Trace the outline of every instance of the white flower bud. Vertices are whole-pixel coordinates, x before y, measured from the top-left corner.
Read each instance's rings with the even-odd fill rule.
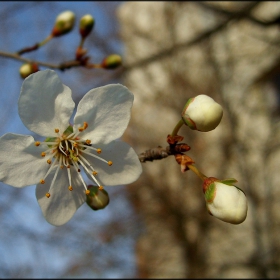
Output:
[[[63,35],[69,32],[73,29],[75,22],[75,14],[71,11],[67,11],[60,13],[57,17],[55,23],[55,25],[52,31],[52,35],[55,37]]]
[[[246,219],[248,206],[247,203],[247,199],[243,191],[235,186],[230,185],[230,180],[226,180],[220,181],[214,178],[209,178],[204,181],[204,194],[207,208],[209,213],[215,217],[225,222],[233,224],[240,224]]]
[[[210,131],[216,128],[220,122],[222,118],[223,114],[223,110],[221,106],[210,97],[206,95],[199,95],[189,99],[185,105],[182,114],[182,118],[185,124],[191,128],[191,129],[200,131],[205,132]]]

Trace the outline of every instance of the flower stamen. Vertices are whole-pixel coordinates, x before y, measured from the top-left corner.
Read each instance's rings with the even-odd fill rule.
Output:
[[[110,166],[114,163],[112,161],[108,161],[91,152],[94,151],[98,154],[102,153],[100,148],[92,147],[90,138],[85,140],[78,137],[79,133],[88,128],[88,123],[84,122],[82,127],[79,127],[77,132],[72,132],[72,129],[68,127],[63,134],[59,135],[59,129],[55,127],[54,131],[57,133],[57,137],[51,137],[47,138],[42,144],[47,145],[48,148],[44,151],[40,153],[42,157],[48,157],[47,162],[50,166],[44,177],[40,181],[41,184],[44,184],[47,177],[56,165],[56,169],[49,188],[49,191],[46,195],[46,197],[50,198],[50,191],[55,184],[58,174],[59,170],[66,167],[68,180],[68,190],[71,191],[73,190],[72,183],[71,165],[73,167],[83,185],[85,189],[86,194],[90,193],[84,180],[81,174],[80,166],[82,166],[84,170],[92,179],[96,184],[101,191],[104,187],[99,183],[96,177],[98,173],[94,168],[90,162],[82,155],[83,153],[90,156],[98,159],[106,163]],[[39,146],[42,143],[38,141],[35,142],[35,146]],[[52,157],[54,159],[52,162]]]
[[[35,146],[40,146],[40,141],[36,141],[35,144]]]

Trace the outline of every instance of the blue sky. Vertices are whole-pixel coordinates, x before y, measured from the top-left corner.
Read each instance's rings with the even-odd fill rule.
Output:
[[[45,278],[66,276],[62,271],[71,263],[80,262],[84,253],[84,248],[87,248],[94,258],[100,254],[100,262],[104,258],[105,263],[109,255],[117,263],[123,263],[119,267],[115,264],[109,269],[103,270],[100,263],[101,270],[90,268],[85,269],[76,276],[73,272],[74,277],[93,277],[112,278],[133,277],[136,268],[133,261],[135,232],[121,234],[110,242],[104,241],[100,236],[100,232],[109,225],[112,220],[119,219],[125,221],[131,219],[132,209],[122,186],[107,190],[111,199],[109,206],[104,210],[93,212],[84,204],[68,223],[60,228],[55,228],[46,222],[35,197],[35,186],[19,189],[0,183],[0,200],[1,204],[0,213],[0,277],[28,277]],[[106,5],[114,10],[123,2],[72,2],[62,1],[60,2],[1,2],[0,15],[1,31],[0,51],[15,52],[24,47],[31,46],[47,37],[52,29],[55,18],[61,11],[72,10],[76,15],[76,27],[74,31],[62,37],[54,39],[38,50],[23,56],[27,58],[55,63],[73,59],[75,54],[75,50],[79,43],[78,20],[84,15],[90,13],[95,19],[95,27],[89,39],[85,42],[84,46],[95,62],[103,60],[104,52],[94,45],[98,38],[105,38],[116,31],[118,24],[112,17],[106,13]],[[1,99],[0,108],[0,135],[10,132],[21,134],[31,134],[22,123],[18,115],[17,102],[22,82],[18,70],[22,63],[15,60],[0,57],[0,66],[1,70],[0,81],[1,85],[0,92]],[[109,74],[104,70],[91,70],[71,69],[64,72],[57,72],[63,82],[72,89],[73,98],[76,102],[89,90],[102,82],[99,77]],[[120,54],[122,53],[122,43],[112,37],[111,50]],[[90,232],[89,240],[83,240],[85,232]]]

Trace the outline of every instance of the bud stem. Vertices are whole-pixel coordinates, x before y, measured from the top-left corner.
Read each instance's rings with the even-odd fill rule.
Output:
[[[40,47],[47,43],[49,41],[53,38],[53,36],[51,33],[49,36],[45,38],[42,42],[38,44],[38,47]]]
[[[82,50],[82,48],[86,37],[82,37],[81,35],[81,38],[79,46]]]
[[[184,121],[181,119],[174,128],[172,132],[171,136],[176,136],[181,127],[184,125]]]
[[[207,179],[208,177],[199,171],[194,165],[190,164],[189,166],[188,164],[188,168],[193,171],[196,175],[202,179],[203,181]]]
[[[87,63],[86,68],[103,68],[101,64],[88,64]]]

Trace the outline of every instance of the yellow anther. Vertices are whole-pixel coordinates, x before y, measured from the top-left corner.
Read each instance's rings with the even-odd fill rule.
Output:
[[[98,173],[95,171],[92,172],[93,175],[97,175]]]
[[[67,168],[70,168],[70,165],[67,165]]]
[[[46,155],[45,151],[44,153],[43,151],[41,154],[42,157],[45,157]]]
[[[83,127],[79,127],[78,129],[81,133],[84,129]]]
[[[88,139],[84,142],[86,142],[86,144],[90,145],[91,144],[91,140]]]
[[[65,167],[62,165],[61,164],[60,169],[63,169]]]
[[[72,188],[74,187],[70,186],[68,187],[69,191],[72,191],[74,189]]]
[[[35,146],[39,146],[40,144],[39,140],[38,142],[37,140],[35,143]]]
[[[99,190],[103,190],[105,188],[103,186],[99,186],[98,188]]]
[[[50,193],[46,193],[45,197],[46,196],[48,198],[51,196]]]
[[[42,178],[40,181],[41,184],[44,184],[45,182],[44,178],[43,180]]]
[[[112,161],[108,161],[108,165],[110,166],[114,163]]]
[[[48,164],[51,164],[52,162],[49,158],[47,161]]]
[[[75,143],[74,142],[73,147],[77,147],[78,145],[79,144]]]
[[[96,150],[98,154],[99,154],[103,151],[99,148]]]
[[[90,193],[89,189],[88,191],[87,189],[85,193],[87,194],[85,195],[87,195],[91,194]]]
[[[88,127],[88,123],[86,122],[84,122],[83,128],[86,129]]]
[[[55,130],[55,133],[58,133],[59,131],[59,129],[57,127]]]

